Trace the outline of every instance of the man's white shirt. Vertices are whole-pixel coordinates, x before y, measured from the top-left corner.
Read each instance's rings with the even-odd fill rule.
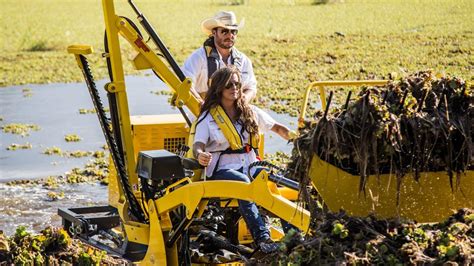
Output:
[[[183,71],[186,77],[192,78],[193,86],[194,90],[199,93],[206,93],[208,90],[208,73],[207,58],[205,50],[202,46],[200,48],[194,51],[191,55],[185,62],[183,67]],[[257,86],[256,88],[257,82],[254,73],[252,64],[249,58],[244,54],[240,52],[241,56],[241,60],[242,66],[241,70],[242,80],[242,87],[243,91],[248,90],[253,90],[253,96],[256,96]],[[218,69],[223,68],[227,66],[222,59],[222,57],[219,53],[220,61],[219,59]],[[230,65],[231,63],[231,57],[229,56],[227,64]]]

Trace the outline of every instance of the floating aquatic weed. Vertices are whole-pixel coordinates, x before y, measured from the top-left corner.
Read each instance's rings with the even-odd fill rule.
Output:
[[[374,217],[351,217],[342,212],[338,213],[329,212],[319,216],[318,222],[313,224],[310,230],[312,234],[306,235],[304,239],[293,233],[287,235],[282,241],[283,246],[278,255],[263,259],[263,263],[276,263],[280,265],[295,264],[301,265],[342,264],[377,264],[381,265],[408,264],[449,264],[470,265],[474,260],[474,234],[472,222],[468,217],[474,213],[474,209],[460,209],[443,222],[432,224],[420,224],[409,221],[402,221],[398,219],[379,220]]]
[[[93,155],[93,152],[89,151],[85,151],[78,150],[74,151],[69,151],[62,154],[68,157],[72,157],[77,158],[85,157]]]
[[[92,160],[83,167],[85,168],[73,168],[70,172],[65,174],[65,179],[67,183],[72,183],[72,184],[76,183],[89,182],[95,182],[99,181],[102,184],[108,184],[108,161],[104,158],[98,158],[93,160]]]
[[[45,178],[42,183],[43,187],[44,187],[52,189],[57,188],[59,184],[58,181],[59,183],[57,176],[49,176]]]
[[[267,161],[271,163],[279,166],[283,168],[289,163],[290,159],[290,155],[284,152],[278,151],[276,153],[270,154],[265,154],[264,159],[265,157],[265,161]]]
[[[29,88],[24,88],[22,89],[23,97],[28,98],[28,97],[32,97],[33,94],[31,89]]]
[[[68,134],[66,135],[65,135],[64,139],[66,140],[64,141],[71,142],[79,142],[81,139],[78,135],[74,134]]]
[[[80,108],[79,110],[79,114],[95,114],[96,112],[96,111],[93,107],[92,109]],[[106,112],[109,112],[109,108],[104,108],[105,113]]]
[[[58,155],[62,156],[62,150],[58,147],[54,146],[52,147],[46,148],[43,152],[43,154],[50,155]]]
[[[4,133],[5,133],[17,134],[23,136],[28,136],[30,131],[32,130],[36,131],[40,130],[40,127],[38,125],[30,124],[10,123],[12,124],[7,124],[2,126],[2,129]]]
[[[12,150],[23,149],[31,149],[32,147],[32,145],[30,143],[20,144],[13,143],[11,144],[5,149],[10,150],[14,151]]]
[[[93,152],[92,156],[95,158],[104,158],[105,156],[105,152],[103,151],[97,151]]]
[[[108,167],[109,164],[107,158],[96,158],[91,160],[82,168],[73,168],[71,171],[67,172],[62,176],[49,176],[41,179],[27,180],[29,179],[13,180],[5,183],[10,186],[30,186],[41,185],[46,188],[50,189],[54,189],[59,187],[59,185],[66,184],[74,184],[87,182],[90,183],[94,182],[98,182],[103,185],[107,185],[109,172]]]
[[[63,199],[65,195],[62,191],[58,193],[53,191],[49,191],[47,194],[48,199],[52,201],[57,201],[55,200]]]
[[[166,95],[170,96],[173,95],[173,92],[172,92],[168,90],[159,90],[155,91],[150,91],[150,93],[157,95]]]
[[[40,180],[34,180],[23,179],[19,180],[15,180],[9,181],[6,183],[8,186],[22,186],[36,185],[40,184]]]
[[[96,113],[96,110],[94,109],[90,109],[80,108],[79,110],[79,114],[87,114]]]
[[[124,259],[118,259],[108,256],[105,251],[99,250],[82,242],[78,239],[72,239],[64,229],[60,228],[47,227],[38,234],[32,234],[28,232],[24,226],[19,226],[12,237],[6,237],[0,231],[0,259],[8,265],[12,264],[19,265],[113,265],[129,265],[128,261]],[[6,243],[7,249],[1,250],[2,243]]]

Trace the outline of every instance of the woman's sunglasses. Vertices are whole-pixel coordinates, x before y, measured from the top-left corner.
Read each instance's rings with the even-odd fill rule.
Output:
[[[225,88],[226,89],[230,89],[234,87],[234,86],[238,89],[242,88],[241,87],[241,83],[239,82],[228,82],[230,83],[226,85]]]

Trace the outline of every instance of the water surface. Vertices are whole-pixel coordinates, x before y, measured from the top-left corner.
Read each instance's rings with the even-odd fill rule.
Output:
[[[51,202],[46,195],[50,190],[38,186],[34,187],[7,186],[1,183],[9,180],[42,178],[51,175],[61,175],[75,167],[81,167],[92,158],[68,158],[55,155],[49,156],[42,153],[47,148],[56,146],[65,151],[73,151],[77,150],[90,151],[100,150],[105,142],[96,114],[79,114],[79,109],[92,109],[93,106],[85,83],[53,84],[16,86],[0,88],[0,115],[3,119],[0,125],[14,123],[39,125],[40,131],[30,131],[29,137],[0,132],[0,229],[10,236],[18,225],[23,224],[34,230],[39,230],[50,224],[60,226],[60,217],[56,214],[59,207],[84,206],[107,204],[107,187],[96,184],[64,185],[54,191],[65,193],[65,198]],[[129,109],[131,115],[173,114],[180,113],[168,104],[168,96],[152,94],[151,91],[168,90],[154,75],[136,77],[132,76],[126,77]],[[290,152],[292,147],[274,133],[268,133],[265,140],[265,153],[280,151]],[[296,118],[269,112],[272,117],[292,128],[296,128]],[[32,149],[9,151],[5,149],[12,143],[23,144],[28,143],[32,144]],[[97,87],[101,93],[104,105],[108,104],[103,88],[106,80],[97,81]],[[78,142],[66,142],[63,137],[68,134],[76,134],[83,139]]]

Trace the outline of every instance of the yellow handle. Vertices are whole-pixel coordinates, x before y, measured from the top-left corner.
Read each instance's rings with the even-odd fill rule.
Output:
[[[326,108],[325,89],[324,87],[345,86],[357,86],[368,85],[373,86],[384,85],[389,81],[385,80],[358,80],[356,81],[318,81],[310,83],[307,88],[306,88],[302,105],[300,109],[300,114],[298,118],[298,129],[304,126],[304,121],[309,98],[309,94],[314,87],[319,87],[319,96],[321,103],[322,110]]]

